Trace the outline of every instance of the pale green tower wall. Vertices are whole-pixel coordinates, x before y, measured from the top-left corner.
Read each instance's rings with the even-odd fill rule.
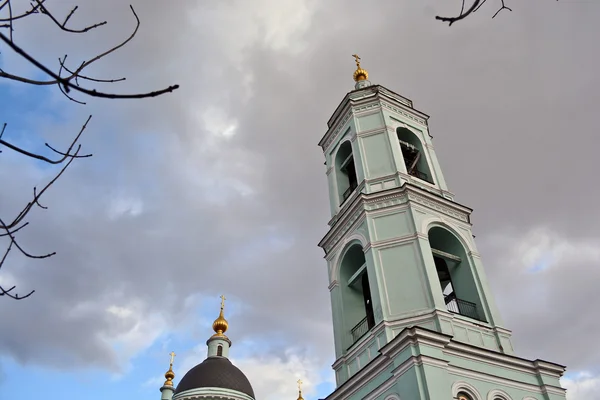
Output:
[[[359,243],[364,251],[369,279],[376,326],[384,322],[384,341],[377,346],[383,346],[405,327],[415,325],[449,334],[466,343],[512,354],[513,350],[509,332],[502,327],[502,322],[489,289],[483,268],[472,239],[469,225],[450,221],[442,214],[411,201],[408,195],[396,205],[389,199],[390,206],[372,210],[368,204],[356,211],[364,217],[361,223],[349,228],[340,240],[340,244],[328,254],[330,277],[330,283],[336,357],[344,360],[339,369],[347,368],[347,372],[339,372],[338,383],[342,383],[370,361],[373,356],[365,349],[376,342],[375,335],[369,335],[353,344],[349,324],[345,321],[351,308],[356,305],[344,303],[342,296],[343,285],[339,273],[343,257],[349,246]],[[480,321],[461,315],[448,313],[438,279],[427,234],[429,229],[435,226],[442,227],[453,235],[465,247],[454,251],[462,254],[461,268],[472,277],[473,287],[464,289],[460,287],[460,280],[456,280],[456,291],[468,300],[478,299],[478,309],[484,321]],[[361,319],[349,317],[354,321]]]

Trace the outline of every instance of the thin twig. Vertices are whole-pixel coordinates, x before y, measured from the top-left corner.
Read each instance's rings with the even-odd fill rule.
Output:
[[[48,16],[61,30],[72,33],[84,33],[90,31],[90,30],[107,24],[107,20],[84,28],[79,30],[70,29],[65,26],[66,23],[78,7],[73,8],[70,13],[65,20],[66,21],[62,24],[42,5],[42,1],[38,0],[35,0],[40,8],[40,11]]]

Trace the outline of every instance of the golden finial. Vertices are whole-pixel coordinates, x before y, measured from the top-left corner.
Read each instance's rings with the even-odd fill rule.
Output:
[[[353,75],[353,78],[355,82],[361,81],[364,80],[368,80],[368,72],[364,69],[361,68],[360,63],[361,58],[356,54],[351,55],[355,58],[357,68]]]
[[[297,400],[304,400],[302,396],[302,387],[303,381],[299,379],[297,382],[298,386],[299,395]]]
[[[221,304],[220,313],[218,317],[213,323],[213,330],[215,331],[215,335],[212,336],[225,336],[224,334],[228,328],[228,323],[226,319],[224,317],[224,304],[226,297],[223,295],[220,296],[221,300]]]
[[[175,355],[177,355],[173,352],[172,352],[168,355],[170,355],[170,364],[169,369],[165,374],[166,382],[165,380],[164,386],[173,386],[173,380],[175,377],[175,375],[172,369],[173,364]]]

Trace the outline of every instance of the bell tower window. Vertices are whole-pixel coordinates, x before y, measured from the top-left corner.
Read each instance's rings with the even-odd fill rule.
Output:
[[[443,228],[439,227],[432,227],[429,232],[429,240],[433,258],[444,299],[448,311],[457,314],[478,320],[485,321],[482,305],[468,258],[463,246],[454,234]]]
[[[337,153],[335,163],[338,192],[340,199],[340,204],[344,202],[354,191],[358,186],[358,180],[352,150],[352,146],[350,142],[346,140],[340,147]]]
[[[408,174],[426,182],[433,184],[433,181],[431,173],[423,148],[421,140],[412,132],[408,129],[403,127],[397,128],[397,136],[400,145],[405,166]]]
[[[343,283],[342,294],[344,313],[344,323],[345,329],[348,334],[348,339],[345,347],[349,347],[356,342],[370,330],[375,326],[375,321],[369,279],[366,262],[362,246],[357,244],[350,247],[344,256],[340,268],[340,277]]]

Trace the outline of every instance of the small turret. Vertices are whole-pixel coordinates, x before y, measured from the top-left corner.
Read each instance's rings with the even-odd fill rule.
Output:
[[[173,364],[175,355],[175,353],[171,351],[170,356],[170,365],[168,370],[165,374],[166,381],[160,389],[161,393],[161,400],[171,400],[173,396],[175,388],[174,389],[173,380],[175,375],[172,369]]]
[[[218,318],[214,321],[212,326],[215,333],[207,340],[208,352],[207,357],[223,357],[228,358],[229,350],[232,344],[229,338],[225,334],[228,328],[228,323],[224,316],[225,295],[221,295],[221,306]]]

